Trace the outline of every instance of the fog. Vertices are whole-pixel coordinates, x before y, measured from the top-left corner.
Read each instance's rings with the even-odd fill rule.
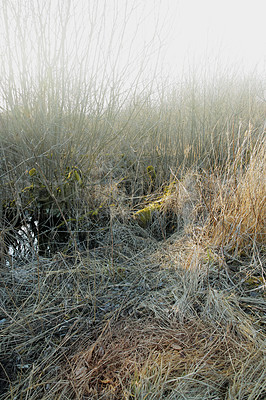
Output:
[[[60,70],[70,74],[74,72],[81,77],[87,75],[96,80],[106,79],[120,82],[121,87],[137,84],[141,81],[150,81],[167,77],[172,81],[190,72],[202,71],[206,74],[218,68],[227,71],[234,69],[239,73],[251,73],[255,71],[262,75],[264,71],[266,41],[264,17],[266,9],[265,0],[200,0],[147,0],[143,1],[131,0],[108,0],[88,1],[84,0],[54,1],[32,0],[26,1],[2,0],[0,11],[0,27],[1,43],[0,48],[2,81],[15,78],[19,81],[42,75],[47,68],[52,72]]]

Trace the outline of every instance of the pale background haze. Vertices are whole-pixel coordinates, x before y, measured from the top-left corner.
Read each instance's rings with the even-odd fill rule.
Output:
[[[240,73],[256,71],[265,76],[266,34],[265,22],[266,12],[266,0],[112,0],[46,0],[12,1],[2,0],[0,9],[1,17],[0,31],[1,35],[2,77],[6,74],[4,63],[9,61],[6,48],[6,32],[4,25],[9,31],[9,46],[13,60],[13,71],[23,70],[23,63],[28,63],[32,71],[37,70],[38,63],[59,63],[52,55],[54,48],[60,48],[61,44],[56,9],[69,4],[70,17],[67,23],[65,49],[72,67],[78,71],[86,56],[86,68],[97,72],[99,76],[103,74],[121,76],[121,84],[130,85],[141,68],[144,80],[167,76],[174,80],[191,68],[195,70],[203,66],[210,70],[219,66],[226,69],[236,68]],[[29,9],[36,15],[42,10],[41,23],[45,25],[44,46],[51,54],[50,58],[36,55],[41,47],[37,37],[40,29],[38,20],[30,15]],[[19,17],[20,29],[18,29],[18,20],[13,16],[12,3]],[[4,4],[8,4],[6,15],[2,12]],[[27,48],[24,56],[19,56],[23,48]],[[64,65],[66,59],[62,60],[60,64]]]

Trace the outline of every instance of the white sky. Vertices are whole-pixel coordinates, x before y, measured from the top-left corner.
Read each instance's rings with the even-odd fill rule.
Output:
[[[119,71],[129,70],[124,77],[129,78],[129,72],[136,71],[140,68],[141,54],[145,54],[145,68],[148,77],[158,61],[158,70],[174,79],[182,71],[192,65],[210,68],[217,63],[228,68],[235,67],[246,72],[251,71],[256,67],[260,73],[265,75],[266,43],[266,0],[70,0],[72,16],[68,25],[66,34],[69,50],[77,45],[85,49],[88,57],[87,62],[100,73],[103,68]],[[11,48],[17,48],[14,58],[17,63],[21,46],[28,46],[27,54],[24,60],[29,61],[33,67],[37,65],[36,54],[41,46],[36,42],[36,26],[38,34],[38,22],[34,21],[35,31],[28,28],[18,33],[16,20],[10,12],[8,23],[10,33]],[[22,29],[24,23],[28,25],[29,9],[37,11],[38,5],[49,4],[49,0],[0,0],[0,35],[3,31],[3,18],[2,5],[6,3],[11,11],[10,3],[17,7]],[[65,5],[69,0],[50,0],[51,17],[47,19],[47,34],[48,47],[52,48],[60,45],[57,22],[53,22],[54,10],[57,4]],[[72,53],[71,60],[79,68],[79,57]],[[4,48],[1,61],[7,60],[6,52]],[[42,16],[42,23],[46,24],[46,10]],[[25,6],[26,12],[25,17],[19,6]],[[90,14],[93,24],[89,20]],[[90,28],[93,25],[93,34]]]
[[[259,63],[261,68],[266,55],[266,0],[181,0],[176,3],[178,3],[178,9],[175,18],[172,36],[172,40],[169,44],[169,51],[167,55],[170,65],[174,65],[178,61],[171,54],[181,54],[183,58],[186,57],[204,58],[208,55],[214,57],[219,57],[221,62],[225,64],[239,65],[245,70],[251,70]],[[176,1],[169,2],[173,5]]]
[[[265,66],[266,52],[266,0],[164,0],[160,1],[144,0],[147,8],[161,10],[161,20],[166,22],[162,29],[162,38],[166,38],[163,52],[164,56],[161,61],[164,66],[168,65],[167,69],[171,75],[183,68],[183,64],[195,62],[211,64],[217,58],[221,64],[227,66],[235,66],[245,71],[252,71],[256,66],[262,73]],[[144,37],[149,35],[154,29],[154,19],[151,13],[145,24]]]

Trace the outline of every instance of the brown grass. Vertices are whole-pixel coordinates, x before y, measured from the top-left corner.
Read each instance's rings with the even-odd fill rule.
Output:
[[[106,247],[114,247],[114,262],[99,249],[91,250],[88,256],[65,257],[59,253],[53,260],[40,258],[38,262],[3,271],[4,284],[1,289],[1,308],[4,319],[1,331],[1,352],[2,379],[5,384],[1,399],[134,399],[262,399],[265,394],[265,289],[261,280],[249,281],[249,277],[259,273],[252,260],[243,259],[239,265],[232,257],[226,264],[214,247],[208,253],[195,235],[197,224],[192,232],[191,228],[173,235],[163,242],[150,241],[150,248],[141,249],[138,244],[140,230],[134,225],[124,226],[123,238],[127,231],[128,239],[124,246],[117,232]],[[116,220],[113,228],[119,231],[120,224]],[[129,237],[132,244],[131,251],[129,245]]]
[[[216,65],[212,74],[207,66],[193,66],[175,81],[158,81],[157,61],[152,66],[149,56],[155,49],[152,42],[140,49],[133,60],[135,29],[127,50],[121,46],[134,19],[135,1],[123,14],[124,26],[119,24],[121,10],[117,1],[110,35],[106,7],[98,7],[98,1],[84,2],[81,27],[74,1],[63,1],[52,7],[52,2],[18,2],[6,0],[0,8],[1,33],[0,139],[0,400],[262,400],[266,398],[265,350],[266,346],[266,258],[265,219],[266,213],[265,80],[255,73],[245,76]],[[145,208],[148,212],[141,227],[136,216]],[[69,34],[77,35],[75,45],[68,41]],[[159,37],[159,16],[154,38]],[[104,53],[105,43],[109,43],[109,54]],[[117,69],[122,58],[126,66]],[[140,62],[137,70],[131,60]]]

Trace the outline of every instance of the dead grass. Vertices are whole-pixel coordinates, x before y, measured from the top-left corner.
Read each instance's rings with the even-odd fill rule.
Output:
[[[51,7],[51,2],[7,2],[3,2],[0,18],[3,26],[1,61],[0,169],[0,400],[255,400],[266,399],[265,347],[266,342],[265,249],[266,182],[265,121],[265,82],[261,76],[238,76],[235,71],[221,70],[217,64],[213,73],[198,65],[175,82],[157,82],[157,62],[151,65],[149,56],[154,51],[152,42],[138,51],[139,69],[131,63],[134,38],[128,45],[128,58],[120,46],[113,48],[112,44],[122,44],[135,9],[135,1],[123,16],[124,26],[119,24],[120,7],[116,7],[110,36],[106,25],[108,8],[100,9],[91,2],[83,9],[85,26],[76,26],[75,2],[60,2],[60,7]],[[141,227],[134,216],[144,208],[148,209]],[[72,33],[77,36],[73,49],[67,38]],[[110,54],[103,52],[106,33]],[[121,70],[117,68],[119,59],[124,59],[126,64]],[[148,82],[144,79],[146,68],[151,68]],[[28,56],[30,48],[38,63]],[[36,34],[28,35],[33,26]]]
[[[36,249],[29,248],[27,255],[30,259],[17,259],[9,254],[1,271],[0,302],[1,353],[0,358],[1,400],[26,399],[30,400],[45,399],[104,399],[108,400],[157,399],[262,400],[266,396],[265,355],[266,324],[265,271],[265,181],[265,144],[262,138],[253,149],[247,166],[238,156],[224,168],[209,171],[190,169],[179,179],[173,172],[170,184],[139,199],[134,207],[119,180],[98,182],[87,203],[97,211],[89,226],[88,243],[94,240],[94,246],[58,252],[51,257],[41,257]],[[136,210],[158,199],[163,199],[143,230],[132,217]]]
[[[223,391],[225,385],[230,385],[230,377],[241,368],[241,361],[244,355],[248,356],[252,350],[250,343],[243,343],[240,349],[235,339],[235,335],[225,332],[222,336],[220,330],[198,320],[188,322],[184,324],[172,324],[168,327],[163,327],[151,321],[144,322],[127,320],[115,324],[111,327],[106,327],[98,339],[92,344],[88,343],[88,349],[79,352],[69,359],[63,389],[67,386],[76,392],[77,398],[93,398],[93,392],[97,397],[116,398],[133,398],[141,395],[143,399],[148,395],[155,398],[169,398],[170,393],[178,392],[181,383],[187,381],[192,385],[197,381],[203,385],[211,386],[218,394]]]
[[[238,272],[234,272],[227,266],[219,267],[219,256],[212,253],[208,255],[204,246],[195,243],[195,236],[184,232],[161,242],[154,242],[150,249],[136,251],[136,247],[123,259],[120,245],[120,262],[113,265],[109,256],[99,257],[99,249],[86,256],[66,257],[58,253],[53,260],[43,259],[4,272],[1,290],[1,361],[3,388],[1,399],[160,399],[262,399],[265,394],[265,317],[266,303],[262,285],[253,285],[251,292],[247,280],[250,264],[242,262]],[[137,243],[139,232],[129,225],[127,233]],[[116,246],[116,240],[108,246]]]

